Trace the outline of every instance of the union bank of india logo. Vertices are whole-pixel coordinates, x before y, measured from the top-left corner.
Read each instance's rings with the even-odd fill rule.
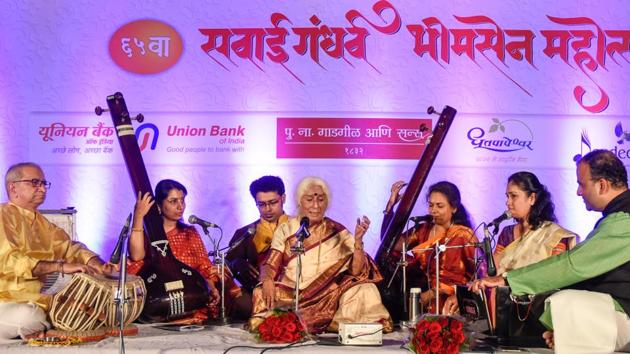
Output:
[[[155,151],[159,136],[159,130],[156,125],[149,123],[144,123],[137,128],[135,133],[138,143],[140,151],[143,151],[148,148]]]
[[[468,131],[467,136],[471,143],[474,149],[484,149],[497,152],[512,152],[522,150],[528,150],[533,151],[533,134],[530,128],[522,121],[513,119],[509,119],[501,121],[497,118],[492,118],[492,124],[486,129],[479,127],[472,128]]]

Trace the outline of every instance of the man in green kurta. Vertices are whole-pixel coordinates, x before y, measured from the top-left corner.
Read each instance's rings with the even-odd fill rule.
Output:
[[[547,308],[540,320],[553,332],[546,332],[544,336],[547,342],[558,353],[605,353],[630,350],[630,251],[630,192],[628,188],[626,169],[621,161],[608,150],[594,150],[582,158],[577,165],[578,196],[582,197],[587,210],[600,211],[603,215],[585,241],[572,250],[523,268],[509,271],[498,276],[481,279],[474,282],[471,287],[475,292],[482,288],[509,285],[513,295],[538,294],[561,289],[547,300]]]

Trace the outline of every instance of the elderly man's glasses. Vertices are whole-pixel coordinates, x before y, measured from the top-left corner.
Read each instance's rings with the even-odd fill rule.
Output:
[[[28,180],[17,180],[12,182],[26,182],[31,183],[32,186],[36,188],[42,186],[43,186],[48,189],[49,188],[51,187],[51,182],[45,180],[35,179],[32,179]]]
[[[267,206],[272,207],[273,207],[279,203],[280,201],[280,199],[274,199],[267,202],[256,202],[256,206],[261,209],[267,207]]]

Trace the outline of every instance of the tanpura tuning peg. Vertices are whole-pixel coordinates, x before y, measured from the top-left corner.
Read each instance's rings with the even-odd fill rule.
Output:
[[[139,123],[142,123],[144,120],[144,115],[140,113],[141,114],[138,114],[134,117],[130,119],[135,120]]]
[[[96,115],[100,116],[105,112],[109,112],[109,109],[103,109],[102,107],[98,106],[96,106],[94,110]]]
[[[101,116],[104,112],[108,112],[111,110],[107,109],[103,109],[102,107],[98,106],[96,106],[94,111],[96,115]],[[129,118],[132,120],[135,120],[140,123],[142,123],[144,120],[144,116],[143,114],[139,114],[134,117]],[[128,113],[124,113],[123,112],[122,117],[128,117]]]
[[[434,114],[441,115],[441,112],[437,112],[434,108],[433,106],[429,106],[427,109],[427,113],[430,114]]]

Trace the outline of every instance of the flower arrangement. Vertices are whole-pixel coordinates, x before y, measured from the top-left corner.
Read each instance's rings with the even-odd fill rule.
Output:
[[[414,353],[421,354],[454,354],[459,353],[461,347],[465,340],[462,322],[456,318],[445,316],[425,316],[412,328],[411,349]]]
[[[299,341],[307,334],[304,326],[300,321],[298,317],[294,312],[290,311],[289,312],[277,309],[274,309],[271,315],[265,319],[258,327],[256,331],[256,336],[258,340],[269,343],[293,343]]]

